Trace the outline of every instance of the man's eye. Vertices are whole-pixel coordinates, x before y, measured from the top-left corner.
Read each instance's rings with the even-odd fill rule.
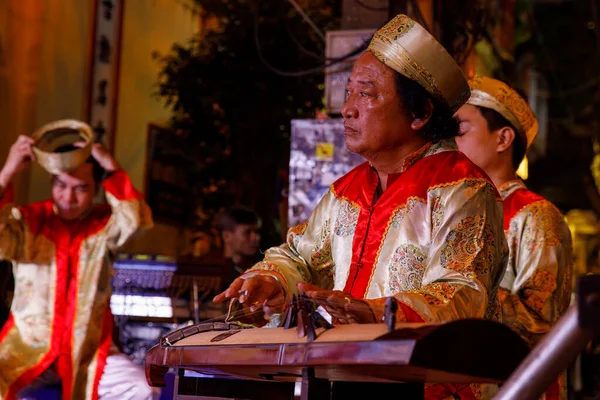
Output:
[[[361,91],[360,94],[361,97],[368,97],[369,95],[367,92]]]

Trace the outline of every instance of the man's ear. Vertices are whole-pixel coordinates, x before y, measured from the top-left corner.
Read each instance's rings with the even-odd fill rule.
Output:
[[[434,107],[432,102],[429,98],[427,101],[427,105],[425,108],[425,114],[417,118],[414,114],[413,116],[413,120],[411,124],[411,128],[414,130],[421,130],[428,122],[431,118],[433,111]]]
[[[508,127],[504,127],[499,129],[495,132],[497,140],[497,147],[496,149],[498,153],[502,153],[510,148],[515,140],[519,140],[517,137],[516,133],[512,128]]]

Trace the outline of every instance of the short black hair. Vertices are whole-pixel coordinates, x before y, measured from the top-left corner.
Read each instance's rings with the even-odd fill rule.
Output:
[[[511,128],[515,133],[515,138],[512,143],[512,163],[515,170],[518,168],[524,157],[526,152],[526,146],[520,133],[510,122],[499,113],[493,109],[477,106],[483,117],[486,121],[489,132],[492,132],[505,127]]]
[[[241,206],[235,206],[224,209],[220,214],[217,220],[218,227],[222,231],[233,231],[237,225],[249,225],[260,224],[261,220],[257,213],[253,210],[247,207]]]
[[[433,108],[432,114],[430,119],[420,132],[430,141],[435,141],[452,138],[459,135],[459,124],[458,120],[447,104],[437,99],[432,95],[418,83],[408,78],[395,71],[395,84],[397,92],[400,98],[402,107],[410,118],[422,118],[427,115],[429,108],[429,101],[431,101]]]
[[[86,161],[88,163],[92,164],[93,168],[93,178],[96,183],[102,182],[105,176],[106,172],[100,165],[95,158],[90,155]],[[57,147],[53,152],[59,153],[63,153],[79,149],[78,147],[72,144],[67,144]]]

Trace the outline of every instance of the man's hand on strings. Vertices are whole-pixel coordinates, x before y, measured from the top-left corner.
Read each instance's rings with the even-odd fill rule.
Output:
[[[324,290],[317,286],[304,282],[300,282],[297,286],[300,292],[304,293],[311,299],[321,306],[336,320],[341,324],[362,323],[373,323],[377,322],[374,314],[370,306],[365,300],[357,299],[342,291],[336,290]]]
[[[283,287],[281,283],[271,276],[258,274],[252,277],[246,278],[240,277],[234,280],[228,289],[213,298],[214,303],[220,303],[233,298],[238,298],[240,303],[251,312],[257,312],[262,306],[264,313],[271,314],[280,311],[284,305],[285,295]]]

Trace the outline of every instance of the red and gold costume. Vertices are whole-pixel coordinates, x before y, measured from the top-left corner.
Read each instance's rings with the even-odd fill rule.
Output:
[[[496,294],[508,255],[502,224],[502,212],[499,194],[485,174],[455,148],[454,141],[450,140],[427,145],[413,154],[406,160],[402,171],[377,199],[378,173],[366,162],[336,181],[305,223],[290,229],[285,245],[267,250],[264,260],[247,272],[246,276],[258,273],[271,275],[280,281],[290,294],[296,292],[296,282],[307,281],[326,289],[342,290],[370,303],[378,319],[382,317],[386,297],[393,296],[399,303],[397,320],[411,322],[442,322],[465,318],[500,318]],[[497,385],[427,385],[426,399],[442,399],[457,393],[463,398],[488,399],[497,389]]]
[[[499,189],[504,205],[504,225],[510,253],[507,270],[500,285],[499,296],[502,303],[503,321],[520,334],[533,346],[552,326],[567,309],[571,300],[572,263],[571,236],[568,226],[559,210],[551,203],[542,197],[528,190],[522,181],[516,180],[503,184]]]
[[[523,337],[533,347],[552,327],[566,311],[570,304],[571,297],[573,260],[571,232],[562,214],[552,203],[535,193],[529,191],[521,180],[513,180],[504,183],[498,189],[503,200],[504,218],[504,226],[510,253],[507,269],[500,285],[498,295],[502,308],[502,321]],[[471,96],[467,103],[475,106],[492,109],[500,114],[516,129],[518,136],[513,140],[520,140],[527,150],[532,144],[538,134],[538,122],[533,112],[525,100],[514,90],[502,82],[488,77],[477,77],[469,82],[471,89]],[[564,372],[545,394],[546,399],[566,399],[566,380]]]
[[[31,383],[48,368],[55,368],[62,381],[64,399],[98,399],[97,390],[111,343],[112,329],[112,317],[109,306],[111,293],[112,257],[117,248],[126,242],[139,228],[152,226],[151,214],[140,193],[135,190],[125,172],[118,169],[103,182],[108,204],[95,206],[84,216],[76,221],[63,221],[56,215],[52,199],[22,207],[11,207],[8,194],[3,197],[0,213],[0,258],[12,260],[15,280],[15,291],[9,319],[0,333],[0,399],[14,399],[18,391]]]
[[[291,228],[288,234],[287,244],[267,250],[264,260],[247,272],[259,271],[275,276],[292,293],[296,292],[295,283],[302,281],[311,282],[325,289],[342,290],[358,298],[369,299],[378,317],[382,315],[385,297],[394,296],[399,302],[398,321],[415,321],[440,322],[473,317],[492,317],[498,310],[495,303],[495,295],[507,257],[507,249],[503,231],[500,199],[490,180],[469,160],[456,149],[452,140],[427,145],[410,156],[405,162],[403,170],[377,200],[378,174],[368,163],[362,164],[335,182],[304,224]]]
[[[502,226],[502,209],[500,197],[489,178],[457,149],[454,140],[445,140],[434,143],[429,143],[406,158],[399,172],[389,177],[386,190],[379,194],[379,174],[369,163],[362,164],[335,182],[305,223],[290,229],[285,245],[268,250],[263,260],[245,274],[269,274],[280,281],[289,294],[297,291],[296,282],[307,281],[326,289],[342,290],[359,299],[366,299],[379,321],[383,313],[385,298],[392,296],[399,302],[397,321],[420,322],[442,322],[465,318],[500,318],[496,292],[505,268],[508,252]],[[433,97],[454,112],[469,98],[470,91],[467,81],[455,61],[423,27],[405,15],[398,15],[376,32],[368,48],[379,61],[400,74],[416,82]],[[498,385],[474,385],[454,386],[426,385],[426,399],[440,399],[457,393],[466,398],[489,398]]]
[[[504,183],[499,189],[504,205],[504,225],[510,253],[507,269],[497,294],[501,302],[503,322],[517,332],[533,347],[566,311],[570,304],[572,281],[572,250],[570,230],[559,210],[551,203],[542,197],[528,190],[522,181],[517,180]],[[566,377],[564,373],[546,393],[546,399],[566,399]]]

